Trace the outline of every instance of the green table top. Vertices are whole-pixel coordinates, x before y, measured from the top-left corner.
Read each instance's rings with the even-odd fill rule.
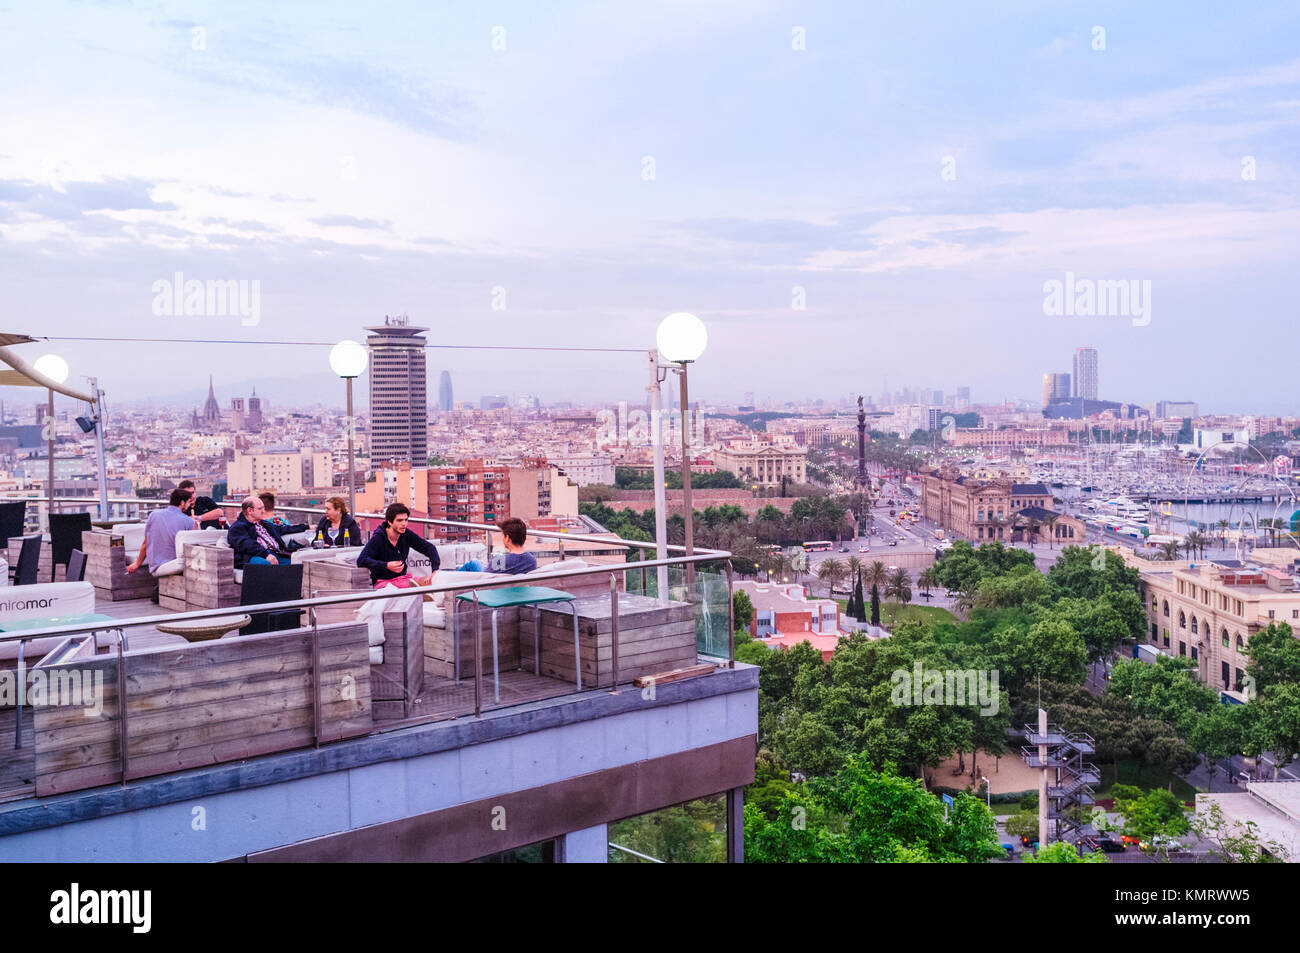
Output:
[[[574,594],[559,590],[536,586],[518,586],[495,589],[483,590],[477,593],[479,606],[495,609],[520,605],[575,600]],[[475,593],[460,593],[457,599],[472,602],[475,598]]]
[[[114,621],[114,617],[97,613],[87,613],[89,614],[73,615],[38,619],[16,620],[0,624],[0,631],[17,631],[30,629],[82,623],[110,622]]]

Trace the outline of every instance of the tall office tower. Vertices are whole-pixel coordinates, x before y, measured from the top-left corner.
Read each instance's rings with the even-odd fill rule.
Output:
[[[931,403],[935,406],[942,406],[944,402],[944,392],[941,390],[932,390]]]
[[[373,465],[392,462],[406,462],[416,467],[427,464],[427,398],[425,340],[422,334],[429,329],[409,325],[409,318],[404,314],[399,316],[386,316],[384,325],[366,327],[369,352],[371,460]]]
[[[1083,398],[1087,400],[1099,400],[1098,365],[1098,354],[1096,349],[1091,347],[1079,347],[1074,354],[1074,396]]]
[[[1052,401],[1060,399],[1067,399],[1071,396],[1070,387],[1070,373],[1045,373],[1042,377],[1042,408],[1047,408]]]
[[[439,388],[439,410],[445,413],[450,412],[454,409],[454,402],[453,391],[450,373],[448,370],[443,370],[440,375]]]

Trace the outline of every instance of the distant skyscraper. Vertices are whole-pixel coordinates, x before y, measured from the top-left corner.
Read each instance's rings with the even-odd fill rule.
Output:
[[[454,409],[453,387],[449,370],[443,370],[440,375],[439,388],[439,410],[445,413],[450,412]]]
[[[958,387],[956,391],[956,398],[963,399],[969,401],[970,397],[970,386],[964,386],[962,387]]]
[[[1070,384],[1070,373],[1045,373],[1042,377],[1042,407],[1047,408],[1053,401],[1067,399],[1071,397]]]
[[[933,390],[931,397],[931,404],[938,406],[942,406],[944,402],[944,392],[941,390]]]
[[[368,327],[370,394],[371,459],[375,464],[389,461],[408,462],[416,467],[427,463],[427,419],[428,415],[425,340],[422,334],[429,329],[411,326],[406,315],[386,317],[384,325]]]
[[[1098,361],[1098,353],[1096,349],[1091,347],[1079,347],[1074,354],[1074,396],[1083,398],[1087,400],[1099,400]]]
[[[483,395],[480,399],[480,410],[490,410],[501,409],[507,407],[509,402],[505,395]]]

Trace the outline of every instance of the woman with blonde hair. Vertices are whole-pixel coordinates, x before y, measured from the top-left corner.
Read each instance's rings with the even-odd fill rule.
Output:
[[[363,546],[366,542],[362,537],[362,531],[354,518],[349,514],[345,499],[335,495],[326,501],[325,512],[318,525],[315,537],[316,543],[323,547],[344,546]]]

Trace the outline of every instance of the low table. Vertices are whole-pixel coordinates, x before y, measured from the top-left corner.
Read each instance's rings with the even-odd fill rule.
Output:
[[[564,591],[538,586],[518,586],[460,593],[457,597],[456,611],[453,616],[454,670],[457,682],[459,682],[459,633],[458,626],[460,603],[473,603],[477,607],[492,609],[492,635],[494,666],[493,675],[495,700],[499,703],[498,611],[503,608],[559,602],[568,602],[573,615],[576,683],[577,690],[581,691],[581,656],[579,642],[578,613],[574,595]],[[541,619],[539,613],[535,628],[535,674],[540,675],[540,639]]]
[[[251,615],[240,615],[205,619],[179,621],[171,623],[160,623],[156,625],[157,631],[181,636],[191,643],[200,642],[218,639],[230,632],[241,629],[251,623]]]

